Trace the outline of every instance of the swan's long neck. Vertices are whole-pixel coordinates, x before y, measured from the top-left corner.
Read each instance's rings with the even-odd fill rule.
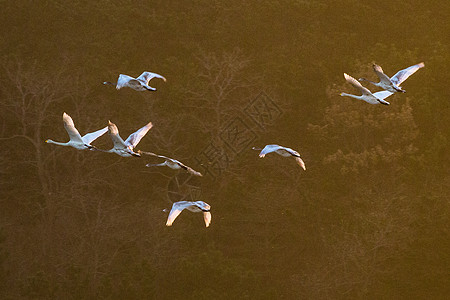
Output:
[[[57,144],[55,145],[65,146],[69,146],[69,145],[68,141],[67,143],[57,142],[49,139],[45,141],[46,143]]]
[[[341,93],[340,96],[346,96],[358,99],[361,99],[360,96],[355,95],[346,93]]]
[[[263,149],[256,147],[252,147],[252,151],[253,150],[261,151]]]

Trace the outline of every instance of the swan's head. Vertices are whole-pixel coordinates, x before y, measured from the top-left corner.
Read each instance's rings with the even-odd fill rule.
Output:
[[[44,141],[46,142],[44,143],[50,143],[54,142],[50,139],[48,139]]]
[[[258,151],[263,150],[261,148],[257,147],[252,147],[252,150],[257,150]]]

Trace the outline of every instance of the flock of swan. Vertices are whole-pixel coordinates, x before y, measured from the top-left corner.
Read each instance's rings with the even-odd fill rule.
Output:
[[[119,134],[117,126],[109,120],[107,126],[91,133],[88,133],[83,136],[77,130],[71,117],[64,112],[63,115],[63,124],[69,136],[69,142],[58,142],[48,139],[44,142],[64,146],[69,146],[79,150],[91,150],[109,153],[114,153],[123,157],[141,157],[143,154],[164,159],[164,162],[157,164],[146,164],[146,167],[154,167],[165,166],[175,170],[184,170],[194,176],[203,176],[200,172],[196,171],[177,160],[166,156],[139,150],[135,151],[136,147],[141,140],[154,125],[150,122],[133,133],[124,141]],[[349,75],[344,72],[344,77],[348,83],[352,85],[362,93],[360,96],[346,93],[339,94],[365,101],[371,104],[380,104],[389,105],[390,103],[384,100],[391,95],[397,92],[406,92],[400,86],[408,77],[424,66],[423,62],[399,71],[393,76],[389,78],[383,71],[379,65],[374,64],[373,68],[380,81],[377,83],[361,77],[359,81]],[[158,78],[166,82],[165,78],[158,74],[150,72],[143,72],[139,77],[135,78],[121,73],[118,78],[117,83],[105,82],[102,84],[111,85],[115,85],[117,90],[124,87],[128,87],[137,91],[156,91],[156,88],[149,86],[150,79]],[[209,227],[211,220],[210,205],[202,201],[178,201],[173,204],[168,216],[166,226],[172,226],[174,221],[182,211],[186,209],[193,212],[203,212],[205,226]],[[253,147],[252,149],[260,152],[258,157],[263,158],[270,153],[275,153],[283,157],[292,157],[303,170],[306,170],[306,166],[299,153],[293,149],[274,144],[270,144],[262,148]],[[109,150],[102,150],[90,144],[101,136],[108,132],[113,143],[113,148]],[[373,93],[362,85],[360,81],[366,81],[384,90]]]
[[[374,64],[373,68],[380,81],[378,83],[368,80],[364,78],[360,78],[359,81],[367,81],[372,84],[384,90],[374,93],[373,93],[368,89],[362,86],[356,79],[345,73],[344,72],[344,77],[347,82],[351,84],[363,94],[359,96],[346,93],[341,93],[340,96],[346,96],[351,97],[365,101],[371,104],[380,104],[389,105],[390,103],[384,100],[391,95],[397,92],[406,92],[400,86],[408,77],[416,72],[420,68],[424,67],[424,63],[422,61],[421,63],[411,66],[405,69],[399,71],[393,76],[389,78],[383,71],[379,65]]]

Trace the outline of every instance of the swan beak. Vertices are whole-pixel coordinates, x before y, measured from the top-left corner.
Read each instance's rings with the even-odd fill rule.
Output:
[[[47,139],[46,141],[45,139],[45,143],[48,143],[49,140]]]

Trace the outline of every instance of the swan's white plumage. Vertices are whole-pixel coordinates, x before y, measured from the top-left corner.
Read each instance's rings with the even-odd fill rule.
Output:
[[[385,91],[373,93],[369,90],[361,85],[361,83],[351,76],[345,73],[344,72],[344,77],[348,83],[349,83],[355,88],[359,90],[362,94],[361,96],[346,93],[342,93],[339,95],[344,96],[352,97],[358,99],[359,99],[371,104],[378,104],[380,103],[385,105],[389,105],[390,103],[384,100],[386,98],[391,95],[393,94],[389,92],[389,94]]]
[[[203,176],[200,172],[196,171],[179,161],[175,159],[166,156],[155,154],[150,152],[146,152],[140,151],[140,153],[142,153],[154,156],[165,159],[166,160],[162,163],[158,164],[149,164],[145,165],[148,167],[157,166],[166,166],[174,170],[183,169],[190,173],[191,174],[197,176]]]
[[[138,130],[130,135],[125,141],[120,137],[119,132],[117,126],[113,123],[109,121],[108,125],[108,129],[109,133],[114,145],[112,149],[106,152],[116,153],[121,156],[126,157],[135,156],[139,156],[141,155],[135,152],[134,153],[134,149],[140,141],[153,126],[151,122],[150,122],[143,127]]]
[[[137,78],[136,78],[137,80],[142,82],[147,85],[148,85],[151,79],[156,78],[162,79],[165,83],[166,82],[166,78],[156,73],[152,73],[152,72],[145,71]]]
[[[193,212],[203,212],[205,224],[206,227],[209,227],[211,220],[210,205],[202,201],[197,201],[193,202],[189,201],[180,201],[174,203],[168,217],[166,224],[166,226],[172,226],[172,225],[174,221],[180,214],[184,209],[187,209]]]
[[[306,170],[306,168],[305,164],[301,158],[299,153],[293,149],[274,144],[269,144],[271,145],[266,145],[261,151],[259,155],[260,158],[264,158],[266,154],[274,152],[284,157],[294,157],[297,163],[305,170]],[[253,149],[257,150],[261,150],[259,149],[254,147]]]
[[[157,89],[148,85],[150,80],[154,78],[159,78],[165,81],[167,80],[164,77],[158,74],[146,71],[145,70],[139,77],[135,78],[128,75],[122,74],[119,75],[116,85],[116,89],[118,90],[124,87],[128,87],[138,91],[154,91]],[[110,84],[115,85],[109,82],[104,82],[104,84]]]
[[[378,64],[373,64],[373,69],[380,81],[379,82],[375,82],[362,78],[358,79],[361,81],[367,81],[374,85],[392,93],[399,92],[406,92],[400,86],[407,78],[416,72],[420,68],[424,67],[424,63],[422,61],[421,63],[414,65],[399,71],[393,76],[389,78],[384,72],[382,68]]]
[[[69,136],[70,140],[66,143],[56,142],[52,140],[46,140],[47,143],[51,143],[64,146],[70,146],[79,150],[92,149],[96,147],[90,145],[90,143],[108,131],[108,127],[101,129],[91,133],[88,133],[82,137],[76,128],[72,119],[69,115],[64,112],[63,115],[63,123],[66,130]]]
[[[395,75],[391,77],[391,81],[394,83],[398,85],[400,85],[410,76],[416,72],[416,71],[425,66],[423,62],[421,62],[421,63],[414,65],[402,70],[398,71]]]

